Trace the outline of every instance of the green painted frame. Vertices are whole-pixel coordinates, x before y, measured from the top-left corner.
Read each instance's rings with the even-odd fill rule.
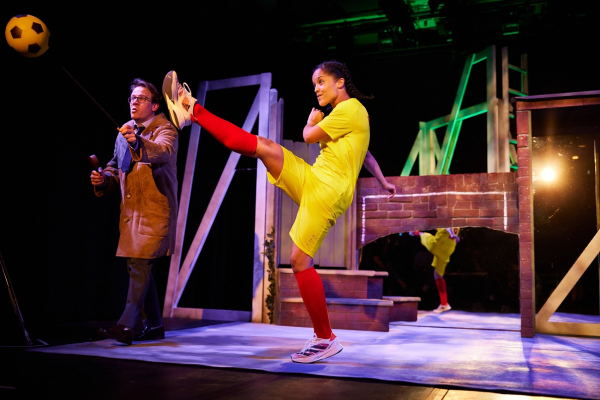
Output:
[[[527,55],[521,55],[521,67],[508,64],[508,52],[506,46],[502,50],[502,99],[497,99],[496,86],[496,47],[492,45],[480,52],[471,55],[467,57],[452,109],[450,114],[427,122],[419,121],[419,131],[400,176],[409,176],[418,157],[419,161],[419,175],[436,175],[449,174],[450,167],[454,154],[463,121],[487,112],[488,160],[488,172],[506,172],[517,169],[516,142],[510,137],[509,119],[512,115],[510,109],[509,94],[515,94],[521,96],[528,93]],[[487,101],[462,110],[462,104],[473,65],[486,60],[487,88]],[[508,69],[521,73],[521,90],[510,89],[508,83]],[[435,130],[446,126],[446,131],[442,145],[440,147]]]

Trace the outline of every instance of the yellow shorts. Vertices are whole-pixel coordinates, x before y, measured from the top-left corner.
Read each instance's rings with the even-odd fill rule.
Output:
[[[318,250],[329,230],[335,224],[336,220],[349,206],[352,200],[353,188],[343,187],[335,182],[330,185],[316,178],[310,165],[282,146],[284,157],[284,165],[279,177],[276,181],[271,174],[267,174],[269,182],[282,189],[299,207],[295,221],[289,233],[294,243],[307,254],[313,257]]]
[[[456,244],[447,234],[442,235],[436,234],[435,236],[423,231],[420,236],[421,242],[434,257],[433,260],[432,265],[440,276],[444,275],[446,267],[450,260],[450,257],[455,250]]]
[[[440,261],[435,255],[433,260],[432,265],[437,273],[441,276],[443,277],[445,272],[446,267],[448,263],[446,262]]]

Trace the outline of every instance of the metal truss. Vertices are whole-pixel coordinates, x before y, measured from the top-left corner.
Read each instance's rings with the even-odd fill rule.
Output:
[[[493,45],[480,52],[468,56],[463,71],[453,106],[450,114],[427,122],[419,122],[419,131],[400,176],[409,176],[418,156],[419,160],[419,175],[436,175],[449,174],[451,164],[463,121],[487,112],[487,172],[507,172],[511,169],[516,169],[516,141],[511,138],[509,118],[513,117],[509,99],[509,94],[515,94],[521,96],[527,95],[528,89],[527,56],[522,54],[520,67],[508,64],[508,51],[505,46],[502,50],[502,69],[501,73],[502,87],[502,98],[497,97],[496,49]],[[472,68],[475,64],[486,61],[487,93],[487,101],[465,109],[461,108]],[[521,74],[521,85],[520,90],[509,89],[508,70],[513,70]],[[435,130],[446,127],[442,145],[440,147]]]

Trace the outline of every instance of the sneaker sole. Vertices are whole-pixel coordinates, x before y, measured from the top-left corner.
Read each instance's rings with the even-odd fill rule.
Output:
[[[162,90],[168,107],[171,120],[177,128],[177,129],[181,130],[181,125],[178,117],[176,113],[174,112],[172,104],[176,104],[178,95],[176,85],[177,79],[177,75],[175,71],[169,71],[165,76],[163,81]]]
[[[172,100],[168,97],[166,93],[165,94],[165,100],[167,104],[167,108],[168,108],[171,119],[171,122],[175,125],[177,129],[181,130],[182,129],[178,119],[177,115],[174,111],[172,104]]]
[[[309,361],[307,360],[298,359],[296,360],[292,358],[292,361],[298,363],[306,363],[304,364],[312,363],[328,358],[329,358],[338,354],[343,350],[343,346],[339,345],[339,350],[337,347],[335,348],[330,349],[328,352],[324,352],[322,356],[318,358]]]
[[[163,93],[167,95],[171,99],[175,102],[177,102],[177,90],[175,82],[177,82],[177,75],[175,71],[169,71],[165,76],[163,82],[162,89]]]

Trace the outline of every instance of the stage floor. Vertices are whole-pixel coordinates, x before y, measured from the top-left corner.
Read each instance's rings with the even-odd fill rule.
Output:
[[[436,314],[430,311],[425,311],[419,310],[416,322],[393,322],[389,325],[399,325],[429,327],[446,328],[489,330],[512,331],[520,332],[520,315],[512,313],[478,313],[453,310],[440,314]],[[555,313],[548,321],[555,322],[599,323],[600,323],[600,316],[595,316],[579,314]]]
[[[169,331],[165,340],[136,343],[132,346],[126,346],[110,340],[103,340],[36,348],[29,351],[50,354],[89,356],[160,363],[262,371],[279,374],[297,374],[309,376],[366,379],[459,389],[466,388],[571,398],[600,399],[600,339],[542,335],[529,339],[520,338],[517,314],[490,314],[452,311],[439,315],[421,311],[417,322],[392,323],[388,333],[344,330],[335,330],[344,349],[339,355],[317,363],[306,365],[292,363],[288,355],[298,350],[312,334],[312,329],[261,324],[234,322]]]

